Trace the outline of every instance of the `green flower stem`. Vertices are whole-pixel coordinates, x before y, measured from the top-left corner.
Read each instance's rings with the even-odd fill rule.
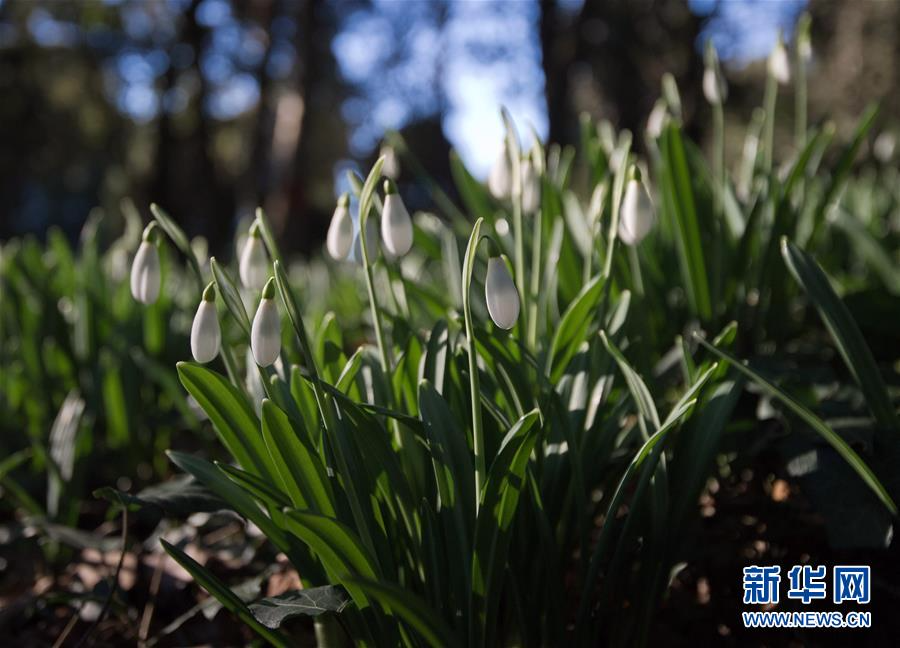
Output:
[[[765,121],[763,163],[763,169],[767,177],[771,173],[773,162],[775,111],[776,106],[778,86],[777,81],[770,72],[767,76],[764,99]]]
[[[368,253],[365,233],[366,229],[367,216],[360,214],[360,245],[362,253],[366,283],[370,306],[382,370],[389,379],[392,364],[387,346],[385,343],[380,314],[380,310],[374,286],[374,276]],[[389,389],[389,394],[393,391]]]
[[[525,260],[524,229],[521,202],[521,196],[520,183],[514,180],[513,184],[514,188],[512,199],[515,254],[515,282],[517,290],[521,298],[525,301],[527,297],[525,275]],[[519,173],[519,168],[518,164],[513,164],[514,173]],[[523,312],[528,313],[528,305],[524,304]],[[527,330],[528,322],[522,322]]]
[[[632,275],[632,286],[636,294],[640,296],[644,296],[644,288],[637,246],[627,246],[629,259],[629,262]]]
[[[530,300],[528,304],[527,327],[527,340],[528,346],[532,351],[536,350],[537,340],[538,306],[541,278],[542,234],[542,210],[538,209],[533,218],[533,238],[530,296]]]
[[[712,291],[713,303],[718,303],[718,298],[721,292],[721,286],[723,273],[722,268],[722,236],[724,224],[724,203],[726,187],[725,160],[725,140],[724,111],[723,106],[721,102],[713,104],[714,132],[714,188],[713,192],[714,204],[714,225],[716,232],[712,262],[715,270],[712,274]]]
[[[480,384],[477,364],[476,347],[471,309],[470,291],[475,255],[481,239],[480,231],[484,218],[479,218],[475,223],[467,247],[464,260],[462,282],[462,295],[464,319],[467,342],[468,362],[472,415],[473,440],[475,464],[475,483],[476,513],[480,507],[481,491],[486,478],[486,468],[483,425],[480,398]]]

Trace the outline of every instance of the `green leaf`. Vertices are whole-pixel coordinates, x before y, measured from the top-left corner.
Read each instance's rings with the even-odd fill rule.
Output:
[[[726,352],[713,346],[695,334],[699,343],[723,360],[727,361],[739,371],[756,383],[769,395],[780,401],[804,421],[839,453],[876,495],[892,514],[897,515],[897,508],[893,500],[879,480],[854,450],[835,432],[818,417],[801,403],[737,359]]]
[[[196,400],[209,417],[225,446],[243,468],[260,476],[270,476],[268,469],[268,454],[259,432],[260,423],[243,394],[239,391],[223,376],[198,364],[185,362],[180,362],[177,366],[179,377],[185,388]]]
[[[290,496],[295,507],[312,510],[330,516],[334,516],[333,496],[325,468],[316,451],[304,441],[309,437],[304,433],[296,432],[286,414],[267,398],[262,404],[262,430],[266,446],[286,491]]]
[[[168,214],[168,213],[155,203],[151,203],[150,208],[154,218],[166,234],[184,256],[187,260],[196,278],[201,291],[205,283],[197,260],[186,234]]]
[[[275,629],[279,628],[285,621],[298,616],[316,617],[326,612],[339,613],[344,610],[351,601],[344,587],[337,585],[328,585],[308,589],[298,590],[291,590],[277,596],[264,598],[250,603],[249,608],[255,619],[268,628]]]
[[[675,427],[696,402],[686,401],[666,418],[667,422],[648,438],[634,456],[619,482],[606,510],[605,523],[602,527],[589,564],[587,576],[585,580],[585,589],[581,596],[576,627],[580,633],[588,629],[587,622],[593,599],[593,590],[596,585],[602,563],[610,550],[614,527],[618,526],[616,522],[616,515],[621,506],[626,494],[628,484],[635,473],[639,470],[656,446],[665,439],[669,431]],[[649,477],[652,473],[660,453],[654,453],[653,463],[649,464],[645,473]]]
[[[228,310],[234,319],[241,328],[245,335],[249,339],[251,328],[251,323],[240,294],[235,284],[225,271],[219,265],[213,256],[210,260],[210,265],[217,290],[222,297]]]
[[[275,546],[289,556],[293,555],[287,536],[260,508],[249,492],[233,481],[219,468],[207,461],[181,452],[168,451],[167,455],[180,469],[190,474],[229,505],[234,511],[254,523]]]
[[[550,378],[551,382],[558,382],[570,361],[580,346],[587,338],[589,329],[599,306],[603,293],[605,281],[602,275],[597,275],[584,285],[576,298],[569,304],[555,329],[549,351],[545,361],[545,374]]]
[[[599,335],[603,343],[618,365],[624,376],[630,392],[641,416],[656,430],[660,428],[660,419],[654,402],[649,390],[641,377],[630,365],[620,351],[606,335],[605,331],[600,331]]]
[[[260,226],[261,234],[269,253],[270,258],[274,261],[281,261],[281,257],[274,235],[264,211],[262,207],[257,207],[256,212],[256,219]]]
[[[180,476],[173,479],[144,489],[135,494],[126,493],[110,487],[103,487],[94,491],[94,497],[105,499],[114,504],[123,503],[141,508],[152,508],[167,516],[184,519],[196,512],[212,512],[228,508],[228,504],[192,477],[188,476]]]
[[[474,550],[472,568],[472,613],[470,636],[470,645],[494,645],[494,632],[493,625],[497,622],[504,571],[506,564],[511,528],[521,492],[525,485],[525,471],[539,436],[539,411],[534,409],[518,420],[505,437],[497,456],[493,462],[481,495],[481,504],[476,522]]]
[[[693,192],[691,184],[691,173],[687,163],[681,132],[676,124],[670,123],[666,128],[660,140],[661,151],[663,156],[663,172],[660,187],[666,210],[672,220],[686,292],[693,312],[705,321],[712,316],[712,311],[706,266]]]
[[[429,645],[435,648],[453,647],[462,645],[451,629],[431,607],[405,589],[388,582],[351,578],[346,581],[348,585],[358,589],[393,612],[397,616],[418,632]]]
[[[162,538],[160,541],[165,551],[181,566],[190,573],[194,580],[213,596],[229,611],[237,616],[240,620],[251,628],[261,637],[274,646],[288,648],[292,643],[280,633],[273,630],[259,622],[251,611],[242,600],[214,575],[182,551]]]
[[[379,576],[376,567],[376,563],[352,529],[333,518],[313,513],[290,510],[286,510],[286,522],[288,530],[302,540],[318,556],[325,567],[331,580],[344,585],[359,607],[364,608],[368,606],[368,599],[362,589],[347,584],[347,580],[353,577],[362,577],[366,579],[377,580]]]
[[[781,253],[790,272],[806,293],[820,314],[846,365],[865,396],[866,402],[879,424],[896,433],[900,430],[900,426],[886,387],[873,356],[852,316],[832,287],[828,277],[812,257],[785,238],[781,242]]]
[[[450,170],[456,187],[467,211],[477,217],[490,218],[492,214],[491,201],[484,187],[471,175],[462,162],[457,152],[451,148],[450,157]]]

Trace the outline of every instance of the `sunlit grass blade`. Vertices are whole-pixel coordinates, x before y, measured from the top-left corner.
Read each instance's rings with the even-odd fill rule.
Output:
[[[665,208],[673,223],[685,289],[692,309],[701,319],[707,320],[713,315],[706,267],[691,180],[691,172],[688,166],[680,129],[674,124],[669,124],[664,131],[660,143],[664,162],[660,190]]]

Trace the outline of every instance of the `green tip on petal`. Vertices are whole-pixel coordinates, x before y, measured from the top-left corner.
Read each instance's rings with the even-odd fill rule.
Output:
[[[274,276],[268,280],[268,281],[263,289],[262,294],[262,299],[273,299],[275,295],[276,286]]]
[[[261,229],[260,224],[258,220],[254,220],[254,221],[249,230],[249,235],[252,237],[257,238],[261,237]]]
[[[642,178],[641,172],[637,165],[632,165],[629,174],[629,178],[638,182],[640,182]]]
[[[350,201],[349,194],[345,192],[339,197],[338,202],[338,207],[347,207]]]
[[[383,186],[384,194],[387,195],[394,194],[398,193],[397,188],[394,182],[390,179],[386,179]]]
[[[203,300],[209,302],[214,302],[216,298],[216,290],[214,282],[210,282],[206,287],[203,292],[202,297]]]

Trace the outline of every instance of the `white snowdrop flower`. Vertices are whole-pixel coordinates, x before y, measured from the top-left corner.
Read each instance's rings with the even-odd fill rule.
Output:
[[[257,364],[263,367],[271,366],[280,355],[281,343],[281,325],[279,313],[274,300],[275,294],[275,288],[274,277],[267,282],[262,292],[262,296],[256,313],[253,320],[251,331],[251,347],[254,358]]]
[[[873,147],[873,152],[876,158],[883,163],[887,163],[893,158],[896,147],[896,138],[892,132],[884,131],[876,137]]]
[[[326,240],[326,248],[330,256],[335,260],[339,261],[347,258],[353,243],[353,224],[349,209],[349,196],[345,193],[340,197],[329,227]]]
[[[400,169],[399,158],[394,148],[387,144],[383,144],[378,155],[384,158],[383,164],[381,172],[384,177],[395,180],[400,176]]]
[[[381,235],[385,248],[390,255],[397,257],[404,255],[410,250],[413,242],[413,226],[409,213],[397,191],[396,185],[390,180],[386,180],[384,184],[384,191],[385,195],[381,220]]]
[[[144,231],[141,243],[133,261],[130,280],[131,292],[136,301],[147,305],[155,303],[159,297],[161,281],[160,261],[157,246],[156,222],[151,222]]]
[[[249,231],[249,236],[242,249],[239,264],[239,273],[242,284],[247,288],[255,291],[262,289],[270,275],[270,270],[265,245],[261,238],[260,227],[258,223],[254,222]]]
[[[651,139],[656,140],[661,136],[664,125],[668,116],[667,105],[663,98],[656,101],[648,117],[646,125],[646,133]]]
[[[523,160],[521,165],[522,185],[522,209],[524,213],[529,214],[536,213],[540,207],[541,195],[541,180],[536,166],[530,156],[526,156]]]
[[[505,144],[504,144],[490,172],[488,179],[488,187],[491,194],[498,200],[506,199],[510,197],[512,189],[512,179],[511,162]]]
[[[783,41],[780,36],[772,50],[768,59],[768,72],[775,78],[777,82],[783,85],[788,84],[791,80],[791,69],[789,57]]]
[[[221,334],[215,302],[216,294],[214,284],[210,283],[205,289],[192,324],[190,341],[192,354],[197,363],[207,363],[213,360],[219,353],[221,340]]]
[[[510,330],[516,323],[520,309],[519,296],[515,284],[504,260],[501,256],[493,256],[489,258],[485,287],[485,297],[488,310],[492,320],[499,328]]]
[[[378,234],[377,227],[371,219],[366,219],[366,246],[370,263],[373,263],[377,255],[378,249]],[[359,264],[363,264],[363,257],[358,225],[355,233],[353,245],[353,257]]]
[[[707,66],[704,72],[702,83],[704,95],[709,104],[720,105],[727,99],[727,84],[724,78],[719,74],[715,68]]]
[[[635,167],[633,177],[628,181],[620,209],[618,228],[618,236],[626,245],[633,246],[639,244],[654,226],[656,219],[654,209],[648,193],[641,180],[639,171]]]

